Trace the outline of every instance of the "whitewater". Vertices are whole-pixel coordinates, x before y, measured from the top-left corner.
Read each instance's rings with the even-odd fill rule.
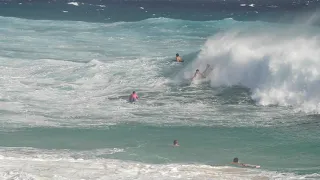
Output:
[[[306,11],[298,16],[296,8],[270,2],[265,4],[246,2],[231,2],[195,4],[177,1],[150,2],[68,1],[28,2],[0,1],[0,140],[0,179],[255,179],[320,179],[320,125],[319,120],[320,104],[320,66],[318,13]],[[208,64],[214,69],[203,81],[190,81],[196,69],[203,71]],[[261,165],[260,169],[241,168],[229,164],[237,156],[241,162]],[[128,96],[135,90],[140,98],[136,104],[128,103]],[[185,60],[181,64],[174,61],[176,52]],[[172,143],[177,138],[180,147],[173,147]]]

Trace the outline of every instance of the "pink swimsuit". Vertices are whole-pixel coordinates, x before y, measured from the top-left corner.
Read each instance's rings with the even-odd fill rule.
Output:
[[[138,95],[136,94],[131,94],[130,99],[131,103],[132,101],[136,101],[138,99]]]
[[[136,94],[132,94],[131,98],[132,97],[134,99],[138,99],[138,95]]]

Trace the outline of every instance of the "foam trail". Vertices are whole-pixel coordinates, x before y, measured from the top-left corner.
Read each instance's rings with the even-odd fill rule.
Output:
[[[228,32],[216,35],[208,39],[194,64],[195,68],[204,69],[204,66],[208,63],[216,67],[209,78],[212,86],[227,86],[240,85],[248,87],[252,90],[252,97],[259,105],[275,105],[292,106],[299,110],[309,113],[320,113],[320,93],[318,90],[320,87],[320,61],[319,63],[320,54],[319,50],[320,46],[319,35],[310,31],[296,30],[288,31],[281,28],[268,28],[264,32],[262,28],[249,33],[244,29],[234,32]]]

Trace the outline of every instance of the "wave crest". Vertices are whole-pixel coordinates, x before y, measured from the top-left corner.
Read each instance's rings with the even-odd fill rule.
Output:
[[[252,97],[259,105],[275,105],[292,106],[299,110],[310,113],[320,113],[320,93],[318,90],[320,87],[320,54],[319,50],[320,46],[319,35],[310,33],[305,33],[301,34],[302,30],[295,30],[263,29],[263,27],[250,32],[243,29],[238,31],[228,32],[218,34],[208,39],[198,56],[194,65],[199,67],[204,66],[208,63],[215,67],[213,72],[209,78],[212,86],[226,86],[241,85],[250,88],[252,92]]]

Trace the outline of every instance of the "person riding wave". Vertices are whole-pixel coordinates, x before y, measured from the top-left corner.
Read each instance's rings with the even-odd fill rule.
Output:
[[[248,164],[240,163],[238,158],[234,158],[231,164],[232,164],[239,166],[246,167],[256,168],[260,168],[260,166],[258,165],[254,165]]]
[[[210,65],[208,63],[207,66],[205,70],[201,73],[199,70],[200,69],[197,69],[193,77],[192,78],[193,81],[195,78],[202,78],[200,79],[206,78],[206,77],[208,73],[207,72],[209,69]],[[213,69],[211,68],[210,68],[211,70]]]

